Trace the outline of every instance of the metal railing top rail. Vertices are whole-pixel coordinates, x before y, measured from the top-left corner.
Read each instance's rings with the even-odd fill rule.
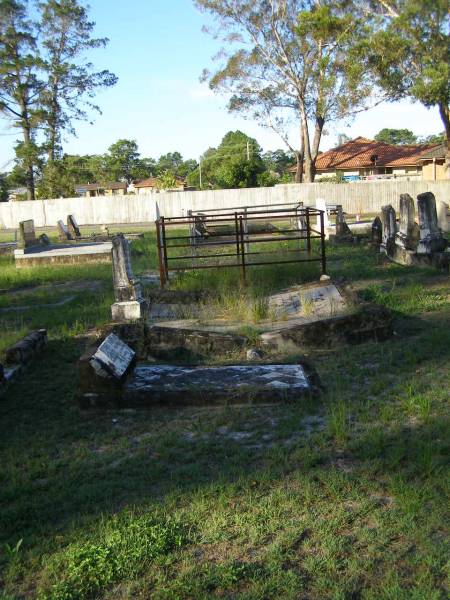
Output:
[[[247,219],[248,221],[258,219],[266,219],[269,215],[274,219],[282,220],[289,217],[296,218],[307,215],[312,216],[318,216],[325,211],[312,207],[303,207],[295,210],[289,209],[278,209],[271,211],[256,211],[240,212],[238,211],[228,212],[212,215],[202,215],[201,213],[193,214],[189,216],[169,217],[160,216],[157,222],[162,220],[166,225],[179,224],[190,224],[195,217],[202,217],[206,223],[209,219],[214,222],[220,222],[229,221],[241,216]]]
[[[188,214],[197,215],[205,213],[212,213],[222,211],[234,212],[235,211],[246,211],[247,209],[262,208],[269,208],[276,206],[287,206],[285,207],[303,205],[303,201],[296,202],[276,203],[268,205],[267,204],[253,205],[243,205],[235,207],[231,207],[219,208],[196,210],[192,209],[187,210]]]

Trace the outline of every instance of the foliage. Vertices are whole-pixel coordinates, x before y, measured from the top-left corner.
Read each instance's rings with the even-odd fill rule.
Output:
[[[325,123],[347,116],[357,107],[363,105],[371,92],[363,67],[352,55],[352,49],[364,33],[363,20],[357,20],[340,0],[321,3],[305,0],[279,0],[269,3],[265,0],[196,0],[197,6],[214,17],[226,46],[218,56],[225,61],[214,74],[204,70],[203,79],[208,81],[211,89],[231,96],[228,105],[229,110],[250,115],[263,125],[271,128],[279,134],[297,160],[297,180],[301,181],[303,158],[306,181],[313,181],[315,173],[315,164]],[[295,151],[288,138],[287,129],[293,122],[301,134]]]
[[[405,129],[383,128],[374,137],[375,140],[389,144],[400,145],[417,144],[418,140],[417,136],[409,129]]]
[[[110,182],[124,180],[129,183],[134,180],[146,177],[145,167],[142,163],[138,149],[138,146],[135,140],[120,139],[108,148],[108,152],[105,156],[105,171]]]
[[[369,22],[373,33],[363,47],[360,57],[371,71],[377,84],[384,89],[392,100],[409,97],[422,103],[427,107],[437,107],[445,128],[447,149],[450,154],[450,115],[449,111],[450,95],[450,67],[449,56],[450,34],[450,17],[447,0],[372,0],[361,3],[360,7],[371,9]]]
[[[239,131],[230,131],[225,135],[217,149],[212,147],[204,153],[200,160],[200,166],[188,176],[188,184],[200,187],[200,168],[202,175],[202,186],[217,189],[254,187],[258,186],[258,177],[265,169],[261,154],[261,149],[256,140]]]
[[[23,139],[16,147],[17,162],[23,169],[26,174],[26,183],[28,191],[28,199],[35,199],[35,171],[36,159],[39,154],[39,149],[35,141],[37,127],[42,119],[42,112],[39,100],[43,87],[43,83],[39,77],[39,70],[42,64],[39,54],[35,29],[33,25],[27,18],[26,4],[17,0],[0,0],[0,113],[10,120],[15,127],[21,130]]]
[[[148,516],[138,516],[131,514],[128,518],[116,519],[102,535],[98,541],[88,541],[82,544],[76,544],[66,549],[50,568],[51,578],[56,581],[51,586],[50,591],[42,590],[39,596],[40,600],[81,600],[89,598],[117,581],[131,578],[143,572],[149,562],[159,557],[164,556],[186,543],[187,537],[180,523],[170,518],[157,520]]]
[[[0,173],[0,202],[7,201],[8,199],[8,182],[6,173]]]
[[[175,188],[177,183],[176,178],[173,172],[169,170],[166,170],[160,174],[157,179],[157,188],[160,190],[166,190]]]
[[[262,159],[266,168],[270,171],[275,172],[282,176],[290,166],[291,168],[295,163],[295,158],[291,152],[286,152],[282,149],[278,149],[274,151],[268,151],[262,154]]]

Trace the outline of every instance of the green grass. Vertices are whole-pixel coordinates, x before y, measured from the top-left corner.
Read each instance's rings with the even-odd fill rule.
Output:
[[[30,303],[35,307],[23,313],[0,313],[2,349],[33,327],[48,326],[50,339],[48,347],[10,388],[0,403],[0,596],[1,600],[173,599],[284,599],[439,600],[448,597],[447,560],[449,418],[448,420],[450,329],[449,279],[434,271],[403,268],[380,260],[379,256],[361,247],[329,249],[329,270],[334,277],[347,277],[366,298],[394,310],[396,335],[389,341],[308,353],[326,389],[321,399],[277,406],[133,410],[80,413],[76,406],[77,360],[83,350],[86,330],[108,322],[112,291],[109,265],[16,271],[8,258],[1,258],[0,305]],[[207,284],[219,299],[238,290],[252,301],[265,291],[312,278],[314,272],[288,269],[284,274],[255,268],[248,286],[240,289],[238,270],[190,274],[177,280],[176,288],[188,290]],[[54,309],[39,309],[35,305],[67,294],[53,284],[101,281],[100,290],[75,291],[75,301]],[[152,237],[133,243],[136,273],[156,267]],[[241,332],[256,339],[256,327],[246,324]],[[256,319],[265,313],[264,302],[254,308]],[[282,361],[300,358],[292,355],[272,357]],[[14,289],[29,290],[21,296]]]

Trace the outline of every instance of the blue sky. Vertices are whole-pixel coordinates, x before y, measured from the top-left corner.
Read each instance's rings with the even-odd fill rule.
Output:
[[[95,124],[77,123],[77,138],[71,137],[64,144],[64,151],[71,153],[102,153],[119,138],[135,139],[143,156],[157,157],[167,152],[177,150],[186,158],[196,158],[210,146],[217,146],[227,131],[239,129],[256,138],[265,150],[283,147],[283,143],[275,134],[251,121],[229,115],[225,109],[226,99],[213,95],[205,85],[198,82],[203,68],[212,66],[211,58],[220,48],[220,43],[201,31],[207,17],[196,10],[191,0],[90,0],[91,16],[96,23],[96,35],[109,37],[110,42],[105,50],[94,50],[89,57],[98,69],[108,68],[120,78],[116,87],[99,92],[96,100],[102,110],[102,115],[95,116]],[[383,127],[408,128],[421,136],[442,131],[443,127],[436,109],[428,110],[419,105],[402,102],[394,104],[385,104],[357,116],[351,124],[334,124],[323,139],[320,149],[324,150],[336,145],[337,132],[343,132],[352,137],[360,135],[372,137]],[[13,147],[16,134],[11,135],[11,130],[5,120],[0,120],[0,171],[14,155]]]

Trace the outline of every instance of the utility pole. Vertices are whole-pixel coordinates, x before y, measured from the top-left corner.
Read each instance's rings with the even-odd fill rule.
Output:
[[[246,144],[247,150],[247,161],[250,161],[250,147],[248,139]]]
[[[202,174],[201,157],[199,160],[199,179],[200,189],[202,189]]]

